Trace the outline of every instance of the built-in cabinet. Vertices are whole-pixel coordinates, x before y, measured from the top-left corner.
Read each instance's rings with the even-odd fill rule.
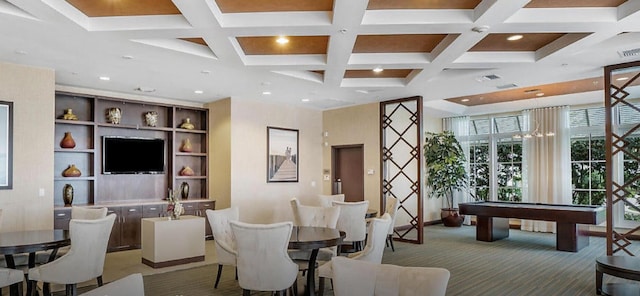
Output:
[[[166,200],[169,190],[179,190],[187,185],[190,193],[184,203],[196,209],[187,208],[188,213],[205,217],[203,208],[214,208],[214,202],[208,199],[208,110],[204,108],[138,101],[116,98],[61,92],[57,92],[55,103],[54,188],[54,227],[59,228],[69,227],[70,211],[65,207],[64,194],[65,185],[69,184],[73,189],[73,205],[90,207],[105,206],[118,215],[109,246],[110,250],[140,247],[140,218],[163,216],[166,211]],[[141,138],[163,139],[165,147],[165,173],[155,174],[104,174],[103,169],[103,154],[102,139],[111,136]],[[68,132],[77,144],[72,148],[62,148],[60,143]],[[72,165],[80,169],[81,175],[74,177],[64,177],[63,172]],[[117,123],[106,115],[115,108],[119,109],[121,115]],[[146,118],[146,114],[156,114],[156,124],[151,124]],[[180,174],[188,166],[194,174],[186,175]],[[182,149],[188,141],[191,149]]]

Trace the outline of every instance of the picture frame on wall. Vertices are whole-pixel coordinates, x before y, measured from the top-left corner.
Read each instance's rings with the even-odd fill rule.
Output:
[[[13,142],[13,102],[0,101],[0,190],[5,189],[12,189],[12,176],[13,156],[12,152]]]
[[[267,126],[267,182],[298,182],[299,168],[299,131],[295,129],[273,127]]]

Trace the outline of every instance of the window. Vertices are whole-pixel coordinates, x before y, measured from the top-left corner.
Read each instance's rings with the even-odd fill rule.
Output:
[[[469,145],[470,167],[470,190],[472,197],[478,200],[485,200],[522,201],[522,138],[515,137],[523,132],[522,116],[515,115],[494,117],[470,120],[470,140]]]

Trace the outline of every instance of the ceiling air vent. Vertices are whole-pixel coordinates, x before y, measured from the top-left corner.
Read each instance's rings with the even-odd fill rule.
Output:
[[[636,56],[640,55],[640,48],[636,48],[634,49],[619,51],[618,52],[621,57],[625,57]]]
[[[501,79],[501,77],[497,75],[493,74],[488,74],[490,75],[481,76],[476,78],[476,81],[481,82],[494,80]]]
[[[513,83],[508,84],[500,85],[496,86],[496,88],[501,89],[506,89],[516,87],[517,85]]]

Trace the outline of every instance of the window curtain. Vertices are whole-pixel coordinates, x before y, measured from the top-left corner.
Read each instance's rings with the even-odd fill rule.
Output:
[[[569,106],[563,106],[528,110],[523,111],[524,122],[528,124],[528,131],[534,136],[527,138],[523,138],[523,202],[558,204],[571,204],[571,185],[570,133],[569,128]],[[556,232],[555,222],[522,220],[521,229],[526,231],[549,232]],[[535,136],[537,132],[542,136]]]
[[[468,202],[472,199],[468,193],[470,168],[469,163],[470,155],[469,146],[469,138],[470,132],[469,128],[470,120],[470,116],[460,116],[462,117],[443,118],[443,129],[445,130],[452,131],[460,143],[465,155],[467,161],[465,163],[465,169],[467,173],[467,189],[457,191],[453,193],[454,201],[463,202]],[[469,214],[464,219],[463,223],[469,226],[471,222]]]

